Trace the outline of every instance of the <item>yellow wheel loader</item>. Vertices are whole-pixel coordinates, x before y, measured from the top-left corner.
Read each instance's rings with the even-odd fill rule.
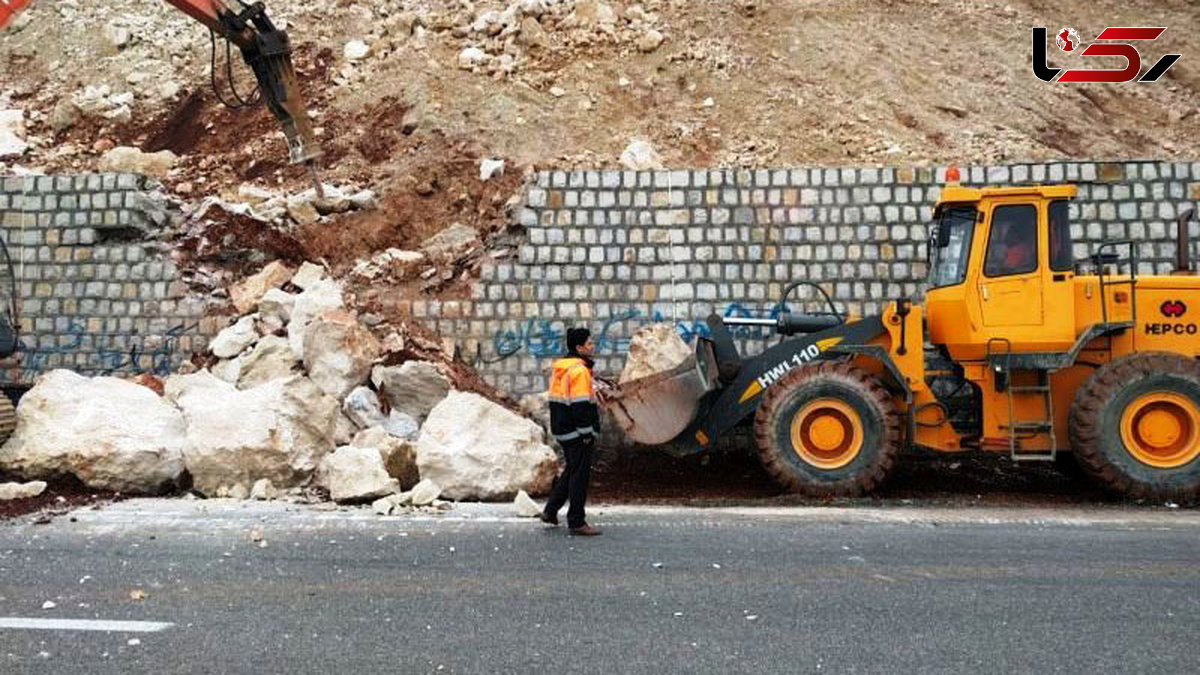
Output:
[[[1109,489],[1134,498],[1194,500],[1200,490],[1200,277],[1192,274],[1186,234],[1190,211],[1180,217],[1177,272],[1161,276],[1139,275],[1137,241],[1107,241],[1087,260],[1076,262],[1067,205],[1078,190],[1070,185],[975,189],[949,184],[940,193],[930,245],[931,273],[923,304],[896,299],[878,316],[851,319],[840,314],[820,286],[801,281],[788,287],[781,302],[806,285],[825,299],[827,311],[806,314],[784,313],[773,319],[707,317],[710,335],[696,340],[694,357],[675,370],[628,383],[607,394],[605,405],[631,440],[649,444],[670,443],[680,453],[703,451],[740,424],[750,423],[763,466],[782,487],[815,496],[852,496],[870,492],[886,479],[906,445],[948,453],[972,450],[1005,451],[1016,461],[1052,461],[1073,455],[1082,469]],[[759,355],[743,359],[737,352],[730,326],[769,326],[785,338]]]

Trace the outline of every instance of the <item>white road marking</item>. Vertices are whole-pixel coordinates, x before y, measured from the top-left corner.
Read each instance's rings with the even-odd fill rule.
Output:
[[[96,620],[50,619],[25,618],[20,617],[0,617],[0,629],[66,630],[83,631],[151,633],[162,631],[175,625],[167,622]]]

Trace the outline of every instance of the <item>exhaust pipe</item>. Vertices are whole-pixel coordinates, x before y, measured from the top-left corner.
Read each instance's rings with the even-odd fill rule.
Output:
[[[1192,274],[1192,269],[1190,257],[1190,239],[1188,229],[1188,223],[1194,214],[1194,209],[1188,209],[1178,216],[1177,220],[1176,253],[1176,274]]]

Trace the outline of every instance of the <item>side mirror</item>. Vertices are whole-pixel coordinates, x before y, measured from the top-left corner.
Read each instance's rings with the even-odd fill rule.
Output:
[[[1098,267],[1104,265],[1112,265],[1118,263],[1120,258],[1118,252],[1104,252],[1091,255],[1091,260],[1094,265]]]
[[[946,248],[950,243],[950,229],[939,224],[936,228],[937,246],[939,248]]]

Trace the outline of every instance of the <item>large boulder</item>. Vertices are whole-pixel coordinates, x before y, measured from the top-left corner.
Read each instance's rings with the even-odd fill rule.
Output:
[[[155,392],[138,384],[111,377],[87,378],[66,370],[54,370],[41,377],[33,388],[25,394],[17,409],[17,431],[0,450],[0,469],[28,478],[46,478],[61,475],[73,475],[89,487],[131,493],[158,493],[177,484],[184,469],[184,456],[191,448],[183,415]]]
[[[342,289],[336,281],[325,279],[310,282],[302,293],[296,295],[290,314],[290,321],[288,325],[288,342],[299,359],[304,357],[304,335],[309,324],[317,317],[330,310],[343,309]],[[293,279],[293,283],[297,283],[300,272]],[[302,266],[301,271],[306,270]]]
[[[309,379],[299,375],[272,381],[243,391],[202,371],[191,375],[173,376],[167,380],[166,395],[178,405],[187,421],[187,435],[192,445],[184,454],[184,460],[197,490],[206,495],[213,496],[220,487],[238,484],[249,485],[264,477],[280,488],[295,487],[305,483],[323,458],[334,449],[334,431],[338,409],[337,402],[323,392]]]
[[[328,489],[333,500],[339,502],[357,502],[371,500],[400,491],[398,480],[389,476],[379,452],[373,448],[350,446],[338,447],[335,452],[325,457],[320,475],[324,486]]]
[[[419,482],[419,471],[416,460],[416,444],[396,437],[381,427],[374,427],[359,432],[354,438],[351,444],[358,447],[372,448],[378,451],[389,476],[398,480],[402,489],[410,489]]]
[[[246,313],[253,309],[266,294],[269,290],[279,288],[293,277],[293,270],[283,263],[278,261],[273,261],[257,273],[230,288],[230,299],[239,313]]]
[[[376,388],[387,400],[391,408],[408,414],[419,422],[423,421],[429,414],[431,410],[443,400],[452,389],[451,381],[441,373],[433,363],[420,361],[408,361],[401,365],[392,367],[376,366],[371,373],[371,379]]]
[[[303,358],[305,367],[313,381],[327,393],[339,400],[343,399],[368,378],[373,364],[380,356],[381,350],[378,340],[357,319],[354,315],[344,310],[330,310],[316,317],[304,331],[303,344]]]
[[[299,363],[285,338],[271,335],[260,339],[250,353],[241,357],[239,374],[235,381],[239,389],[249,389],[274,380],[288,378],[295,374]]]
[[[666,323],[656,323],[642,328],[636,331],[630,343],[626,363],[619,380],[622,384],[677,368],[693,355],[692,349],[683,341],[674,325]]]
[[[543,442],[543,430],[536,424],[477,394],[457,391],[451,393],[433,409],[424,424],[417,445],[417,461],[421,477],[436,482],[443,490],[443,494],[452,499],[509,500],[521,489],[535,495],[547,493],[558,468],[555,452]]]

